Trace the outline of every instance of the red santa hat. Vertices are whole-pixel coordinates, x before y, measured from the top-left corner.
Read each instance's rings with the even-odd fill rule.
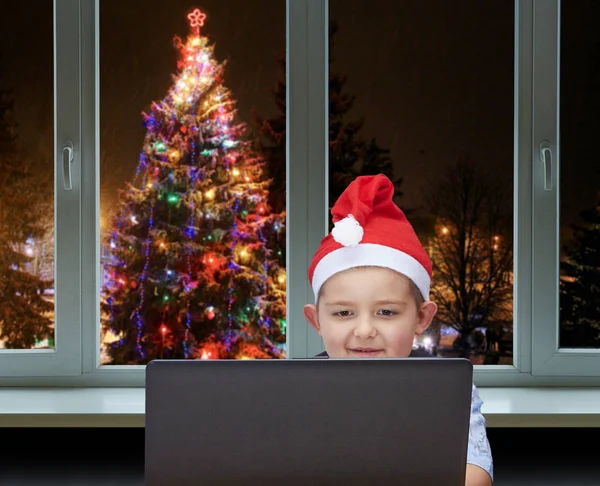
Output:
[[[403,274],[411,280],[420,291],[424,299],[428,301],[432,271],[431,260],[419,240],[412,226],[404,214],[393,201],[394,189],[393,183],[383,174],[372,176],[359,176],[346,189],[336,202],[331,211],[334,225],[333,231],[322,240],[309,269],[309,280],[314,292],[316,302],[321,286],[335,274],[348,269],[363,266],[372,266],[388,268]]]

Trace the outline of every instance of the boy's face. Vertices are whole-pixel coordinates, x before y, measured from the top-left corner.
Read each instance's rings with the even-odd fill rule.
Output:
[[[317,306],[307,304],[304,309],[305,317],[322,337],[328,355],[333,358],[380,357],[406,357],[410,354],[415,334],[421,334],[428,328],[437,310],[436,304],[432,302],[417,303],[411,284],[407,277],[389,269],[383,268],[366,267],[347,270],[334,275],[323,285]]]

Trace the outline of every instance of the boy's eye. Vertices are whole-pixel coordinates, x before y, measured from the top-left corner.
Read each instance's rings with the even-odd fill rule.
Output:
[[[381,311],[380,309],[380,314],[387,317],[393,316],[397,314],[396,312],[388,309],[382,309]]]
[[[347,310],[343,310],[345,311],[340,311],[336,312],[333,314],[334,316],[343,317],[347,317],[351,315],[351,312]]]

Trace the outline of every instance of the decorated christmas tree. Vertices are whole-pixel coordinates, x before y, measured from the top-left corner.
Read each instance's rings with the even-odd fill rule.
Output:
[[[196,8],[189,16],[191,31],[186,40],[175,36],[175,46],[181,53],[172,86],[162,101],[153,103],[143,119],[147,132],[134,179],[121,193],[109,240],[111,259],[105,269],[108,280],[103,290],[102,306],[104,331],[117,337],[106,349],[111,364],[145,364],[153,359],[244,359],[285,357],[285,312],[286,276],[278,261],[277,249],[282,246],[284,215],[271,213],[268,203],[268,181],[263,174],[263,161],[253,149],[251,141],[243,139],[246,125],[236,122],[235,100],[223,83],[225,64],[214,60],[214,47],[200,31],[207,16]]]

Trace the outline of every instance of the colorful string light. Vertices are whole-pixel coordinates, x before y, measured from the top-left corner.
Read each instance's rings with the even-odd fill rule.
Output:
[[[161,102],[152,103],[150,113],[143,116],[147,134],[133,183],[122,199],[110,245],[114,255],[108,286],[107,324],[113,331],[117,320],[122,323],[130,319],[135,337],[135,356],[127,359],[143,362],[157,357],[158,349],[153,343],[160,342],[160,354],[167,345],[168,357],[207,359],[223,357],[247,359],[253,356],[285,357],[285,292],[271,295],[270,275],[278,275],[276,260],[266,247],[269,240],[264,231],[278,231],[282,228],[277,216],[269,213],[260,161],[243,138],[244,124],[235,124],[235,103],[223,83],[224,65],[216,62],[207,38],[199,34],[207,15],[196,9],[188,15],[192,33],[185,42],[177,37],[174,44],[182,52],[174,84]],[[122,338],[112,345],[113,355],[130,355],[122,349],[129,345],[128,330],[119,329]],[[249,335],[244,329],[249,323],[263,331]],[[222,297],[215,300],[214,287],[222,286]],[[210,302],[205,302],[204,288],[212,288]],[[125,286],[128,281],[134,291],[134,300]],[[200,329],[212,330],[207,337]],[[142,251],[139,264],[136,249]]]

